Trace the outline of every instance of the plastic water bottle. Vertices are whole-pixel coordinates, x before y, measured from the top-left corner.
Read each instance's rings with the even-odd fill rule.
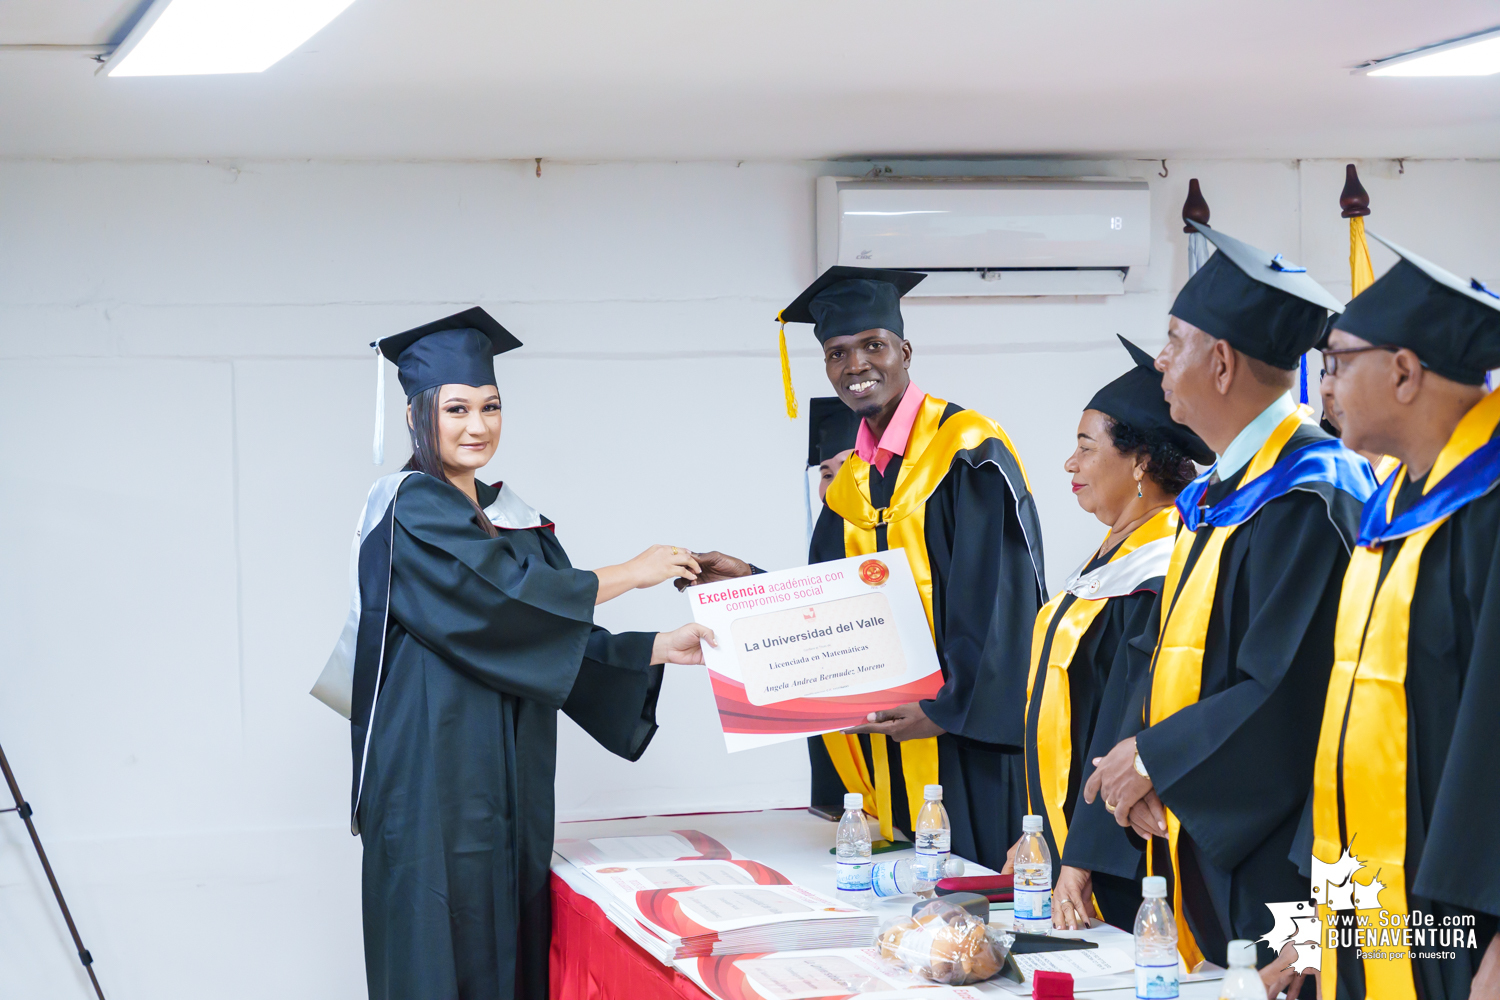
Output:
[[[863,810],[863,796],[859,793],[847,793],[844,798],[845,811],[837,829],[836,840],[837,867],[836,886],[841,898],[857,900],[868,896],[871,889],[871,839],[868,826]]]
[[[1177,931],[1172,909],[1166,900],[1166,881],[1162,876],[1148,876],[1143,879],[1143,901],[1138,911],[1134,928],[1136,989],[1136,997],[1142,1000],[1170,1000],[1179,996],[1179,968]]]
[[[878,862],[873,866],[872,883],[875,896],[883,898],[911,894],[927,895],[932,889],[932,884],[917,877],[912,857]],[[961,877],[965,870],[965,865],[961,858],[950,857],[944,866],[943,875],[946,879]]]
[[[924,787],[924,804],[918,814],[915,825],[915,847],[917,855],[914,874],[918,880],[928,883],[935,883],[944,877],[944,870],[951,851],[951,829],[948,815],[942,803],[942,785],[932,784]]]
[[[914,874],[912,858],[902,858],[898,860],[878,862],[874,865],[872,875],[872,885],[875,896],[885,898],[915,893],[918,880]]]
[[[1263,1000],[1266,991],[1256,967],[1257,951],[1254,942],[1246,940],[1233,940],[1228,943],[1228,970],[1222,980],[1219,993],[1220,1000]]]
[[[1042,833],[1043,823],[1041,815],[1028,815],[1023,818],[1023,836],[1018,845],[1014,861],[1014,904],[1013,919],[1016,930],[1029,933],[1048,934],[1052,930],[1051,907],[1052,875],[1052,861],[1047,843]]]

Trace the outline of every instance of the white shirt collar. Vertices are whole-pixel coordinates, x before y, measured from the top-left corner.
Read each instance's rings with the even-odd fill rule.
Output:
[[[1280,396],[1246,426],[1242,430],[1219,457],[1216,466],[1220,480],[1226,480],[1240,471],[1264,445],[1279,424],[1296,410],[1297,406],[1289,392]]]

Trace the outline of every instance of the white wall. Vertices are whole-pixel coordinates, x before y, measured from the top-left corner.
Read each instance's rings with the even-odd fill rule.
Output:
[[[494,473],[550,516],[578,565],[620,561],[653,541],[726,549],[774,568],[804,559],[801,463],[807,427],[783,416],[772,317],[813,275],[813,176],[867,168],[809,163],[573,164],[468,164],[0,162],[0,635],[0,732],[111,998],[363,997],[357,841],[347,834],[346,725],[306,694],[342,622],[348,537],[369,482],[371,339],[476,302],[494,311],[528,346],[500,363],[507,422]],[[1342,162],[1172,162],[1164,180],[1155,162],[988,165],[985,169],[1145,176],[1154,188],[1153,261],[1117,299],[910,303],[906,314],[919,384],[1004,422],[1028,465],[1044,522],[1049,577],[1054,587],[1097,541],[1103,528],[1075,508],[1061,470],[1082,404],[1127,364],[1116,331],[1155,348],[1172,294],[1185,278],[1185,240],[1177,217],[1189,176],[1200,176],[1217,226],[1307,264],[1336,294],[1347,288],[1347,228],[1336,212]],[[727,757],[702,669],[670,669],[656,742],[638,765],[610,758],[564,721],[558,780],[560,818],[800,805],[806,800],[806,753],[796,744]],[[1370,226],[1466,275],[1500,278],[1500,164],[1484,162],[1363,163],[1375,210]],[[0,997],[85,997],[86,989],[17,820],[0,814]],[[613,628],[667,628],[686,619],[684,599],[665,588],[630,594],[600,611]],[[828,393],[810,335],[794,331],[793,370],[800,396]],[[396,392],[388,402],[389,472],[403,460]]]

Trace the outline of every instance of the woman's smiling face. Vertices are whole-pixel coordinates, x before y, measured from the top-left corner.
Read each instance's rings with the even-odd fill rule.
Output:
[[[1083,412],[1078,428],[1076,449],[1064,464],[1065,471],[1072,474],[1072,490],[1081,508],[1094,515],[1103,523],[1113,525],[1137,493],[1136,464],[1134,458],[1117,450],[1110,435],[1110,418],[1100,411],[1090,409]]]
[[[493,385],[478,387],[456,384],[443,385],[438,399],[437,412],[437,432],[440,448],[440,458],[446,472],[451,476],[471,475],[491,461],[498,446],[502,425],[501,402],[497,387]]]

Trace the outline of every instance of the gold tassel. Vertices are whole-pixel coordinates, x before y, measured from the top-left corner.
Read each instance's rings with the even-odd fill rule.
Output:
[[[780,359],[787,418],[795,420],[798,414],[798,405],[792,380],[789,357],[785,333],[785,322],[778,312],[778,320],[781,324],[779,339]]]

